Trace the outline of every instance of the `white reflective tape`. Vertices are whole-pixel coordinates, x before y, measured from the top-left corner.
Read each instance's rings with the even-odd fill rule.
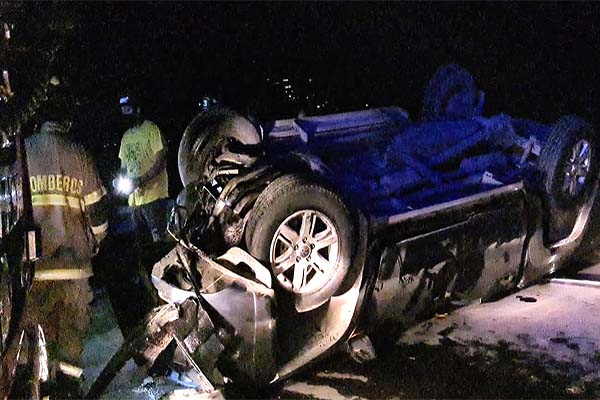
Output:
[[[39,365],[39,379],[43,382],[47,382],[49,378],[48,357],[45,336],[42,327],[38,324],[38,335],[39,357],[38,361]]]
[[[91,277],[93,274],[91,269],[76,269],[51,269],[45,270],[43,269],[35,271],[34,280],[38,281],[43,280],[68,280],[83,279]]]
[[[66,375],[77,378],[80,378],[83,372],[83,369],[78,367],[61,361],[60,363],[59,361],[59,370]]]
[[[86,205],[89,206],[100,201],[105,194],[107,193],[105,188],[101,186],[101,188],[84,196],[83,198]]]
[[[92,226],[91,229],[95,236],[96,235],[106,233],[106,232],[108,228],[108,221],[98,226]]]

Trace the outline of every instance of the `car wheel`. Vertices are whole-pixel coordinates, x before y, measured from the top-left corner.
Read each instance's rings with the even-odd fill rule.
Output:
[[[256,129],[248,120],[225,108],[217,108],[212,110],[198,114],[186,128],[181,140],[178,152],[178,165],[180,177],[184,186],[201,178],[205,173],[207,167],[221,151],[222,145],[232,138],[244,144],[257,144],[262,140]]]
[[[552,128],[542,147],[538,161],[538,167],[542,175],[542,188],[547,215],[548,240],[553,241],[561,239],[570,228],[576,218],[579,207],[588,201],[593,194],[593,188],[598,178],[599,157],[596,140],[592,126],[583,119],[573,116],[567,116],[561,118]]]
[[[472,75],[465,69],[455,64],[441,66],[431,78],[426,88],[424,96],[422,118],[426,120],[461,119],[473,117],[479,108],[477,92]]]
[[[350,268],[352,252],[353,228],[350,213],[338,195],[328,188],[297,175],[286,175],[278,178],[268,185],[258,198],[248,220],[245,238],[249,253],[270,267],[278,286],[294,298],[297,310],[302,312],[314,309],[325,303],[341,288]]]

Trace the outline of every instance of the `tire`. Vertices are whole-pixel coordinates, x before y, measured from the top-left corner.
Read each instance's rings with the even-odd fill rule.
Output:
[[[180,177],[184,186],[201,178],[205,173],[208,166],[221,150],[222,145],[232,138],[244,144],[257,144],[262,140],[256,129],[248,120],[225,108],[217,108],[212,110],[198,114],[186,128],[181,140],[178,153],[178,165]]]
[[[248,220],[245,237],[247,247],[251,255],[270,267],[279,288],[293,298],[297,311],[304,312],[317,308],[326,302],[341,289],[350,269],[354,236],[350,213],[338,195],[327,187],[313,182],[300,175],[285,175],[278,178],[268,185],[258,198]]]
[[[543,194],[547,226],[547,240],[554,241],[562,239],[571,229],[579,211],[580,206],[587,202],[593,194],[594,185],[597,180],[600,163],[600,156],[598,152],[597,141],[592,126],[583,119],[575,116],[565,116],[555,123],[551,130],[542,147],[538,161],[538,168],[542,176],[541,187]]]
[[[465,69],[455,64],[448,64],[440,67],[434,74],[427,85],[424,96],[423,105],[422,119],[427,121],[430,120],[461,119],[473,117],[477,109],[477,94],[475,84],[472,75]],[[462,93],[467,104],[460,114],[452,115],[449,111],[448,105],[454,96]]]

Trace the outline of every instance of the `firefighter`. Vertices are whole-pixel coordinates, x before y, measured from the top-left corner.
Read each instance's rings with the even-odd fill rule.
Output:
[[[39,322],[43,327],[48,345],[49,357],[57,397],[78,397],[82,371],[81,360],[84,338],[90,322],[90,306],[94,296],[88,279],[93,275],[91,261],[107,231],[106,191],[100,179],[93,161],[82,148],[70,142],[71,124],[64,115],[73,107],[61,97],[51,96],[42,114],[44,120],[38,132],[27,138],[25,143],[29,173],[34,220],[41,230],[42,244],[42,259],[38,260],[28,303],[28,311],[25,318]]]
[[[157,125],[150,121],[141,119],[141,108],[136,98],[131,95],[120,99],[121,114],[128,128],[122,138],[119,151],[119,158],[121,162],[121,176],[125,175],[131,183],[132,192],[128,198],[129,206],[133,208],[134,221],[140,235],[150,235],[153,242],[159,242],[165,240],[168,202],[168,178],[166,168],[166,161],[167,149],[161,132]]]

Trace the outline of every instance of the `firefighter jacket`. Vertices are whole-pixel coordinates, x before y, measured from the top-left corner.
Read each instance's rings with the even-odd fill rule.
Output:
[[[26,139],[26,150],[35,223],[40,227],[42,238],[42,257],[36,264],[35,280],[48,280],[81,279],[92,276],[91,259],[97,251],[99,243],[104,237],[108,228],[106,200],[106,191],[99,177],[93,162],[82,148],[70,142],[59,133],[59,125],[47,121],[39,132]]]

